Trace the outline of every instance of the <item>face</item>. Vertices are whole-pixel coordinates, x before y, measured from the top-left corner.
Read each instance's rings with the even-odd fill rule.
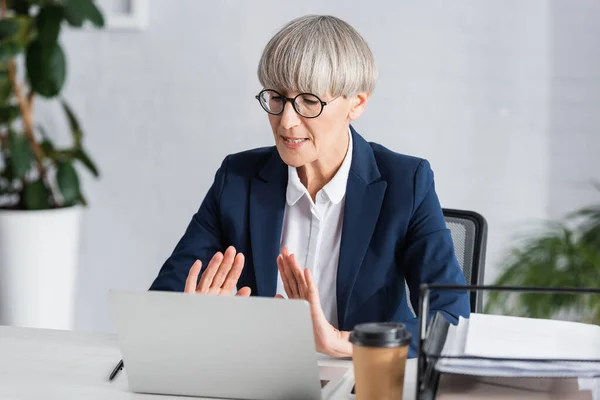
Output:
[[[299,168],[311,163],[326,162],[330,161],[335,162],[344,156],[348,146],[348,128],[350,121],[357,119],[361,114],[366,106],[369,96],[366,92],[350,97],[342,97],[334,98],[326,95],[320,96],[321,100],[328,103],[323,109],[322,113],[317,118],[304,118],[297,113],[290,102],[286,103],[283,113],[278,115],[268,114],[278,151],[283,161],[288,165]],[[294,98],[298,93],[279,91],[285,97]]]

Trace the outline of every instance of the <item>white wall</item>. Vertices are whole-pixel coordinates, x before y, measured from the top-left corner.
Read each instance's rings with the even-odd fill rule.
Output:
[[[144,32],[69,32],[63,39],[69,53],[70,71],[66,94],[78,112],[87,131],[86,143],[103,171],[101,181],[85,180],[90,206],[85,217],[77,321],[79,330],[112,330],[105,293],[111,288],[146,289],[198,207],[222,158],[229,153],[272,143],[266,116],[253,97],[260,89],[255,72],[262,48],[279,27],[292,18],[309,13],[331,13],[348,21],[364,35],[372,48],[380,68],[380,80],[366,114],[354,125],[363,135],[394,150],[429,158],[436,174],[437,186],[443,206],[476,210],[489,220],[488,279],[496,275],[498,261],[511,235],[524,221],[546,217],[562,184],[554,180],[556,152],[571,158],[560,141],[563,133],[549,125],[557,106],[551,75],[560,55],[550,30],[557,6],[543,0],[452,1],[316,1],[276,3],[262,0],[244,1],[150,0],[150,25]],[[39,118],[49,127],[60,131],[62,124],[58,108],[41,103]],[[598,165],[597,159],[579,162],[584,171]],[[599,91],[584,87],[590,93],[586,100],[597,100]],[[560,169],[564,181],[572,179],[571,170]],[[559,200],[561,207],[569,208],[570,196]],[[596,122],[590,119],[590,129],[580,133],[587,136]],[[587,58],[584,50],[577,56]],[[576,75],[579,71],[565,67]]]
[[[594,189],[590,183],[593,179],[600,184],[600,3],[592,0],[578,0],[566,2],[556,0],[552,1],[551,41],[551,90],[549,115],[550,123],[549,137],[550,141],[550,164],[549,211],[552,216],[559,217],[578,207],[600,202],[600,192]]]

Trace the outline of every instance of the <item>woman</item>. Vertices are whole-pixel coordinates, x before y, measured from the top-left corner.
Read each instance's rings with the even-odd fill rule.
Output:
[[[239,286],[238,295],[274,296],[308,300],[310,305],[317,351],[334,356],[351,356],[349,333],[358,322],[396,321],[405,323],[413,335],[413,345],[417,340],[417,321],[408,305],[407,282],[413,307],[417,309],[420,283],[464,284],[464,278],[455,256],[452,240],[434,189],[433,173],[427,161],[393,152],[380,145],[366,142],[350,125],[365,110],[376,79],[376,69],[372,53],[363,38],[343,20],[329,16],[305,16],[290,22],[270,40],[263,52],[258,69],[258,78],[264,89],[255,97],[268,115],[276,145],[231,155],[225,158],[207,195],[172,254],[164,264],[150,289],[229,295]],[[431,295],[431,313],[440,312],[452,321],[469,313],[468,294],[456,292],[440,293]],[[414,344],[409,355],[414,357]]]

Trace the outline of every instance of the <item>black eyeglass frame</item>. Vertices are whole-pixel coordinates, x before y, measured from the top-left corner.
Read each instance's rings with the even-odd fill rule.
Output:
[[[311,119],[316,118],[322,114],[324,107],[339,97],[333,99],[328,102],[323,101],[316,95],[312,93],[301,93],[297,95],[293,98],[285,97],[280,93],[273,89],[262,89],[255,97],[259,102],[262,108],[268,113],[272,115],[280,115],[284,112],[286,103],[290,102],[293,108],[297,114],[304,118]],[[313,96],[319,101],[321,105],[321,109],[319,113],[315,116],[310,117],[302,114],[296,107],[296,99],[303,95],[308,95]],[[283,106],[281,111],[277,113],[272,112],[266,109],[261,100],[261,95],[266,92],[273,92],[283,99]]]

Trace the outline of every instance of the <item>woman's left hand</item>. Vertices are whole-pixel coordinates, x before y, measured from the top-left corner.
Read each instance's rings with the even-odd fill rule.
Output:
[[[336,329],[328,322],[322,309],[317,286],[314,281],[309,268],[302,269],[298,264],[295,258],[294,254],[289,254],[287,247],[284,247],[281,254],[277,257],[278,268],[287,295],[289,299],[301,299],[309,302],[314,334],[316,349],[320,353],[336,357],[352,356],[352,346],[349,340],[349,332],[343,332]],[[278,298],[284,298],[280,295],[277,295]]]

